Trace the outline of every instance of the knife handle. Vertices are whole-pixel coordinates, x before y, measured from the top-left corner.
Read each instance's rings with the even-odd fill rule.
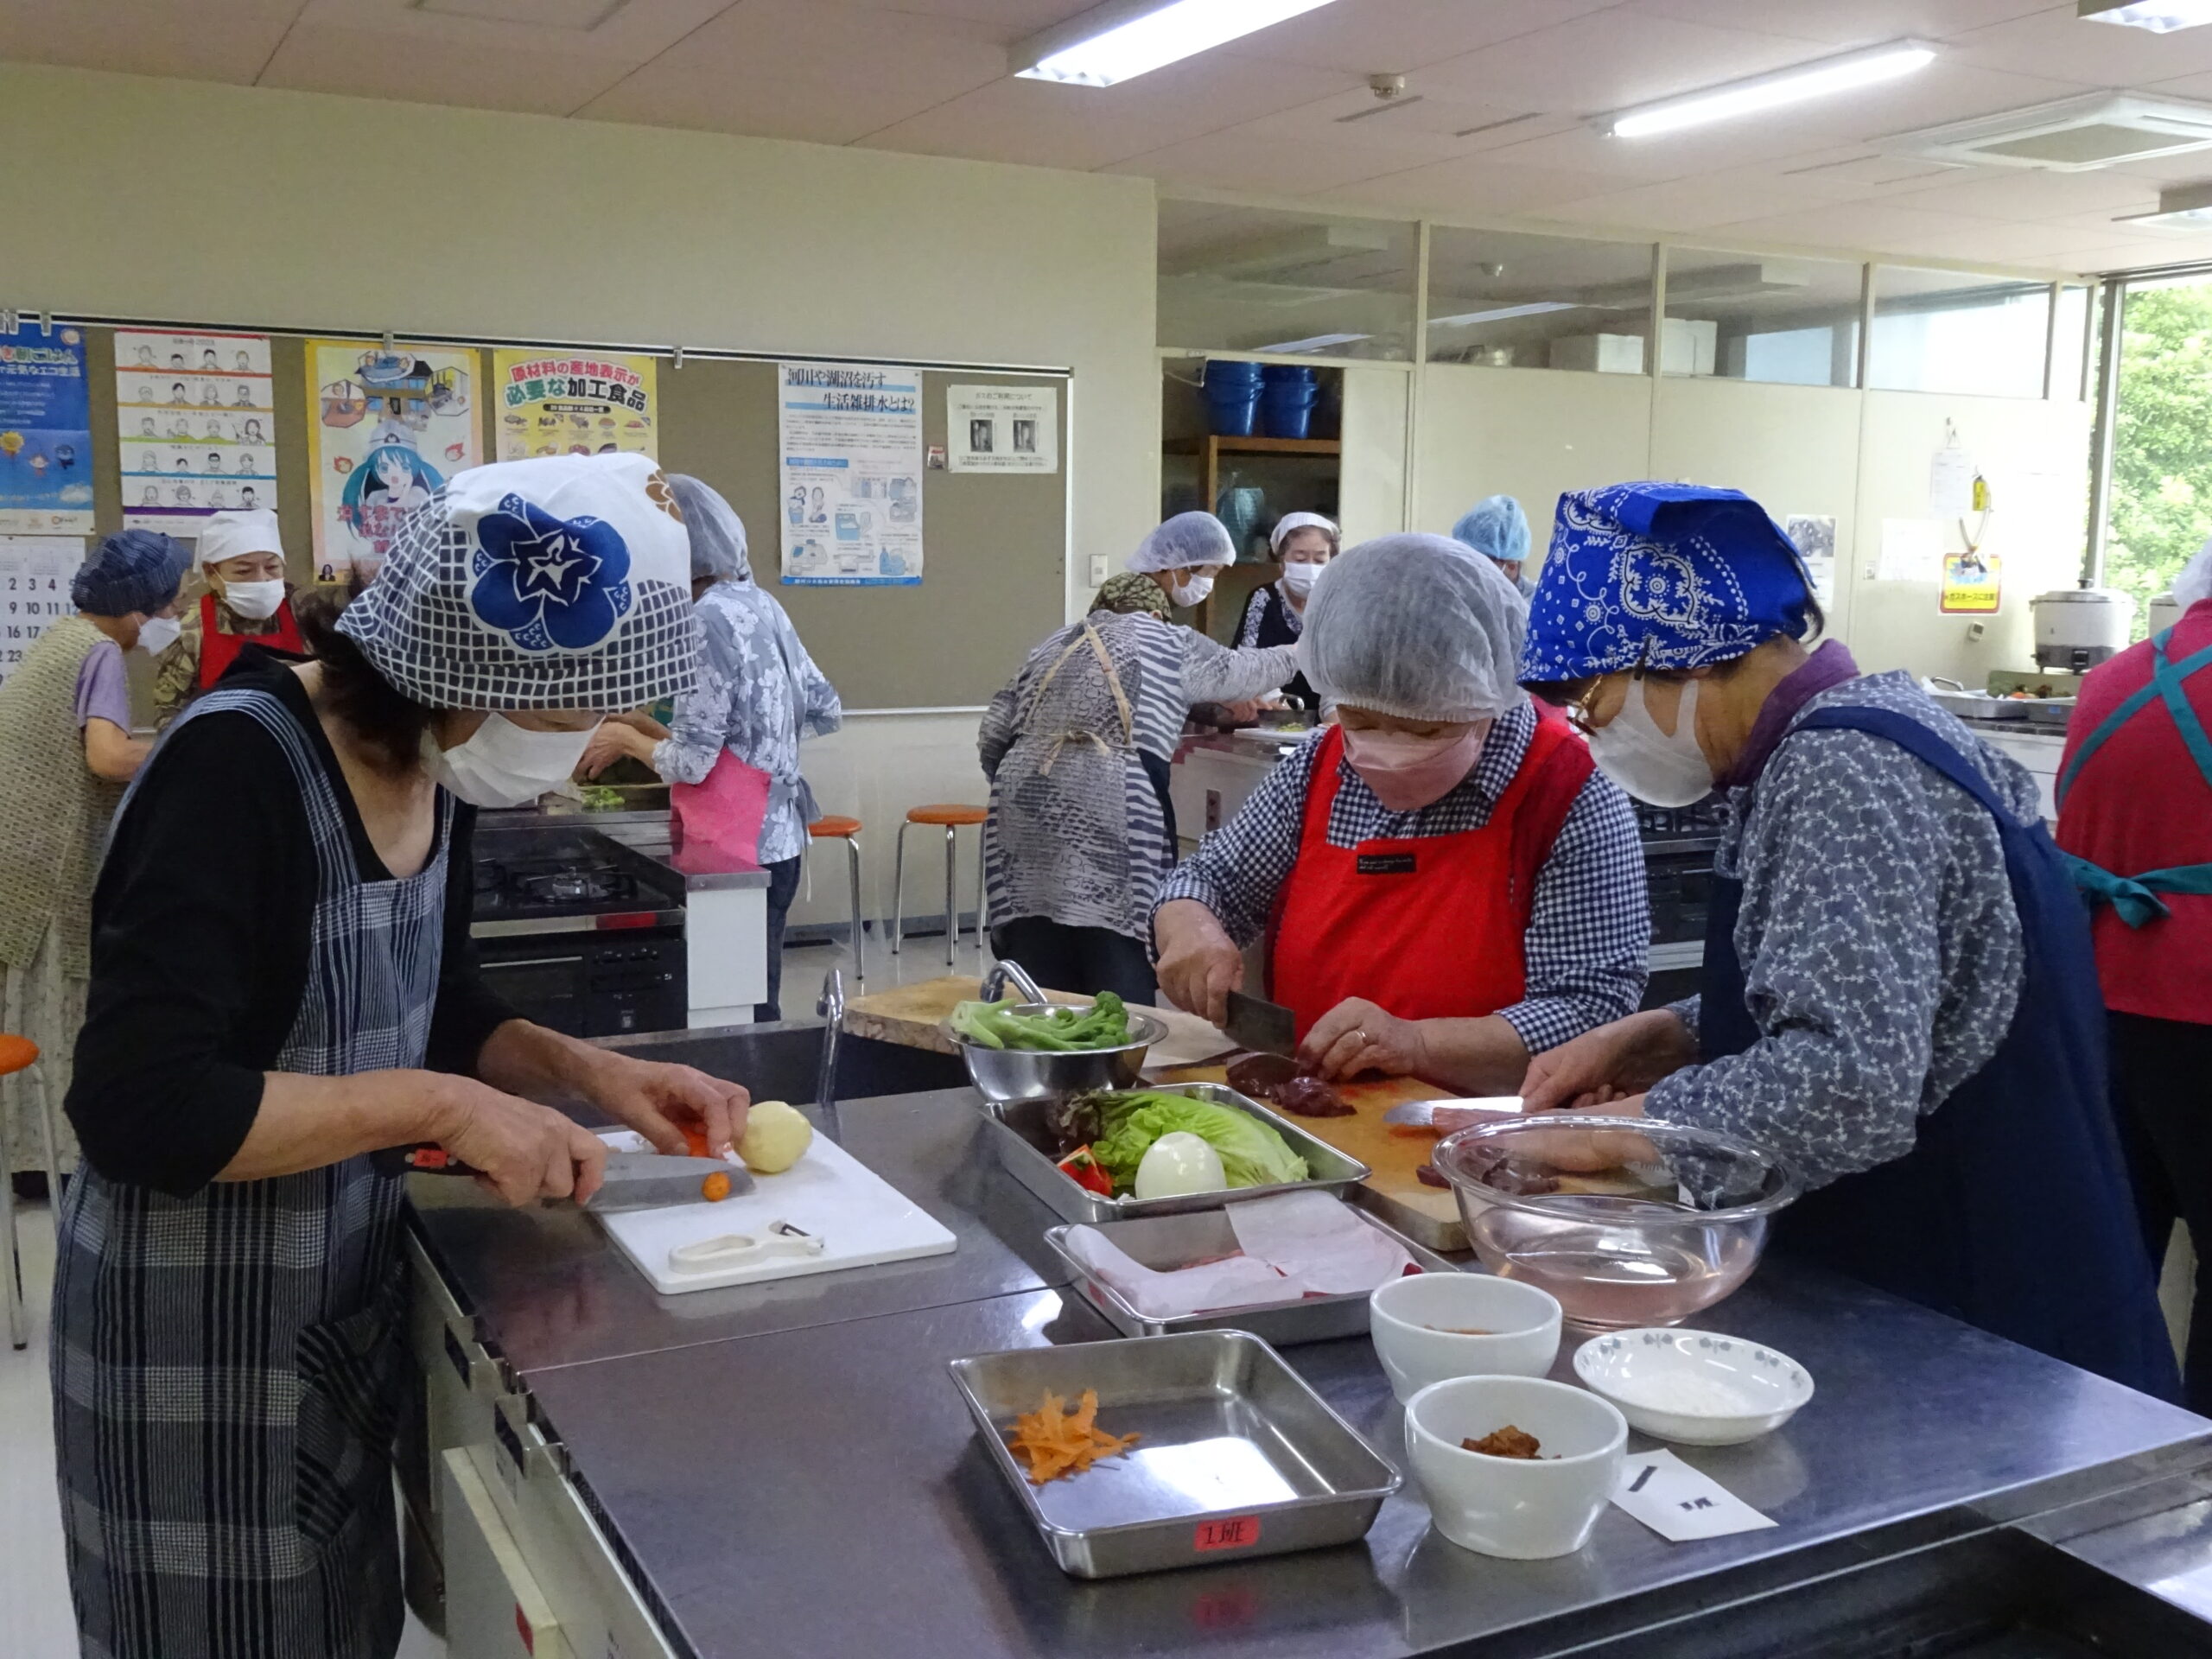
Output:
[[[476,1177],[483,1172],[455,1158],[436,1143],[425,1143],[408,1147],[389,1147],[372,1154],[372,1165],[380,1174],[403,1174],[413,1173]]]

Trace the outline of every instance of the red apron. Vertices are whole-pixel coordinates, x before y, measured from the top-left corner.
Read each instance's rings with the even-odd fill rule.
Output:
[[[216,624],[216,599],[212,592],[203,595],[199,606],[201,635],[198,685],[202,691],[214,687],[245,644],[250,643],[271,650],[303,657],[308,653],[287,596],[272,617],[277,626],[272,632],[257,634],[219,632]]]
[[[1270,996],[1293,1008],[1300,1039],[1320,1017],[1348,997],[1363,996],[1401,1019],[1484,1016],[1522,1000],[1525,989],[1523,939],[1531,912],[1535,883],[1568,811],[1593,767],[1586,746],[1559,715],[1541,716],[1517,772],[1482,828],[1440,836],[1369,840],[1351,849],[1330,845],[1326,832],[1340,781],[1341,728],[1332,728],[1319,747],[1308,791],[1298,859],[1279,896],[1270,931]]]

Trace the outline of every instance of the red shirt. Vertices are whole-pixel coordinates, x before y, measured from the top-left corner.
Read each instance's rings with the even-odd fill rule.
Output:
[[[2212,784],[2205,781],[2163,701],[2152,701],[2112,735],[2082,768],[2062,804],[2056,837],[2063,849],[2119,875],[2212,861]],[[2212,895],[2161,894],[2171,914],[2131,929],[2107,904],[2096,906],[2094,929],[2100,981],[2107,1007],[2119,1013],[2212,1026]],[[2088,674],[2070,725],[2061,779],[2077,750],[2119,703],[2151,683],[2152,645],[2145,640],[2124,651]],[[2212,600],[2195,604],[2172,628],[2165,655],[2174,664],[2212,645]],[[2199,718],[2212,728],[2212,668],[2187,680],[2184,690]]]

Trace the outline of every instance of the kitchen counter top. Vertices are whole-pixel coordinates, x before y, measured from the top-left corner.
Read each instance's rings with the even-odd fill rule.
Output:
[[[1389,1500],[1365,1541],[1328,1551],[1090,1584],[1061,1576],[980,1448],[944,1362],[963,1354],[1111,1334],[1038,1262],[1036,1235],[1050,1218],[973,1140],[973,1096],[948,1090],[850,1103],[836,1114],[842,1142],[961,1233],[955,1256],[807,1281],[660,1300],[575,1217],[502,1212],[461,1202],[423,1211],[420,1224],[490,1338],[502,1345],[594,1503],[702,1659],[767,1651],[815,1656],[1239,1655],[1391,1659],[1414,1653],[1543,1656],[2157,1479],[2212,1464],[2212,1424],[1841,1279],[1770,1261],[1743,1291],[1692,1323],[1772,1344],[1808,1366],[1819,1393],[1789,1426],[1758,1443],[1681,1454],[1779,1522],[1774,1529],[1675,1546],[1609,1510],[1586,1551],[1557,1561],[1514,1563],[1473,1556],[1433,1535],[1413,1488]],[[1401,1414],[1368,1343],[1355,1339],[1287,1349],[1286,1357],[1387,1459],[1402,1465]],[[717,1454],[697,1455],[709,1422]]]

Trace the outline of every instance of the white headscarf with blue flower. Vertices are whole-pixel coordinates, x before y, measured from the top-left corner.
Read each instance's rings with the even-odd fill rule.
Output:
[[[648,456],[616,454],[551,457],[482,466],[457,474],[404,523],[376,579],[346,609],[338,624],[395,687],[430,708],[504,710],[558,709],[628,709],[691,690],[697,674],[698,634],[691,607],[690,542],[668,483]]]
[[[1813,584],[1799,552],[1758,503],[1738,491],[1656,482],[1632,482],[1561,495],[1548,554],[1533,597],[1518,677],[1524,684],[1560,683],[1638,667],[1682,670],[1733,659],[1777,634],[1804,635]]]

